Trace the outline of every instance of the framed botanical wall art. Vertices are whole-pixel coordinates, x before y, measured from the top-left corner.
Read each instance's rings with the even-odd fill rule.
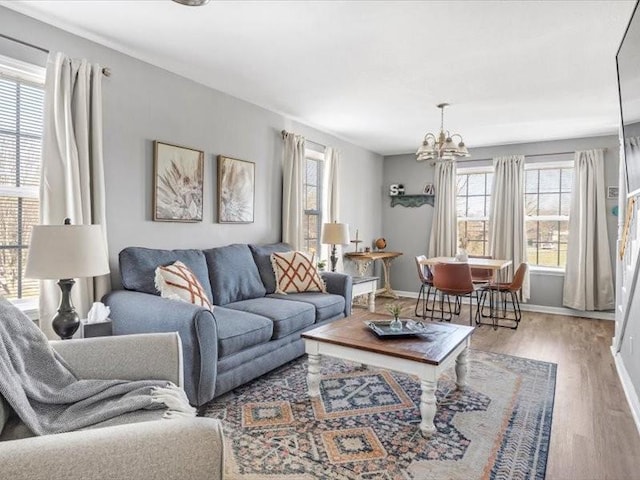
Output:
[[[255,177],[255,163],[231,158],[220,155],[218,159],[218,222],[223,223],[254,223]]]
[[[154,182],[153,221],[184,222],[201,222],[203,217],[204,152],[190,148],[154,141]]]

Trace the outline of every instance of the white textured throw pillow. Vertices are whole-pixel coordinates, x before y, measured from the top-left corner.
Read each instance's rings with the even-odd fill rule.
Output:
[[[155,271],[155,286],[160,293],[161,297],[187,302],[213,310],[213,307],[206,294],[201,284],[191,270],[183,262],[177,261],[170,265],[157,267]]]
[[[326,287],[324,282],[318,273],[314,259],[314,254],[309,255],[303,252],[295,251],[279,253],[275,252],[271,254],[271,259],[276,281],[276,288],[275,292],[283,294],[291,293],[312,292],[321,292],[326,293]]]

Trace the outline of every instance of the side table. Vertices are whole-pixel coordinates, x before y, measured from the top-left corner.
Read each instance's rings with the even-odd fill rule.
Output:
[[[390,298],[397,299],[398,295],[392,290],[390,279],[390,266],[392,261],[396,258],[402,255],[402,252],[375,251],[373,252],[353,252],[345,253],[344,256],[350,260],[356,262],[358,273],[362,276],[364,276],[370,264],[379,259],[382,263],[384,275],[384,285],[377,293],[378,296],[386,297]]]
[[[352,279],[352,300],[359,296],[367,294],[368,296],[368,304],[367,304],[369,312],[375,312],[375,299],[377,287],[377,284],[379,277],[353,276]]]

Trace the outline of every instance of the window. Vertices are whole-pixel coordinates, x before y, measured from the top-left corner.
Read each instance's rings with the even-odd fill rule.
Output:
[[[303,247],[305,251],[315,254],[317,258],[320,258],[320,245],[322,221],[322,183],[323,175],[324,155],[318,152],[307,149],[305,153],[305,172],[303,188],[304,202],[304,243]]]
[[[492,167],[480,169],[459,169],[457,176],[457,193],[458,243],[463,239],[467,239],[467,252],[472,255],[488,255],[489,216],[491,205],[491,195],[493,175]]]
[[[525,197],[525,206],[527,241],[527,255],[530,265],[549,267],[564,268],[566,261],[569,215],[573,177],[573,166],[571,161],[551,164],[531,164],[526,166]]]
[[[39,188],[44,97],[42,69],[26,66],[26,69],[20,69],[21,63],[0,57],[0,292],[11,299],[25,299],[38,297],[38,280],[23,278],[32,226],[39,222]]]

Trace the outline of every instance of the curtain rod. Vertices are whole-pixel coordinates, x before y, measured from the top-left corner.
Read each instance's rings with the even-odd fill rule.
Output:
[[[564,155],[575,154],[575,151],[569,151],[567,152],[555,152],[551,153],[529,154],[525,154],[524,157],[542,157],[547,156]],[[494,158],[465,158],[467,159],[462,159],[454,160],[457,162],[482,161],[490,161]],[[606,147],[601,149],[604,153],[608,150]],[[430,165],[433,166],[437,163],[435,161],[430,163]]]
[[[317,142],[312,141],[305,138],[306,143],[307,142],[323,148],[325,149],[328,148],[324,145]],[[282,137],[285,138],[283,137],[287,134],[289,134],[293,132],[289,132],[283,129],[281,132]]]
[[[49,55],[50,51],[48,49],[38,46],[16,38],[0,33],[0,37],[4,38],[8,40],[40,51]],[[102,74],[107,77],[111,77],[111,70],[107,67],[102,67]]]

